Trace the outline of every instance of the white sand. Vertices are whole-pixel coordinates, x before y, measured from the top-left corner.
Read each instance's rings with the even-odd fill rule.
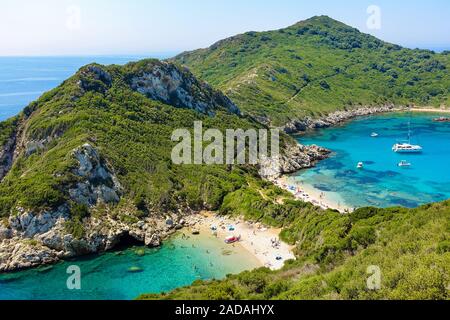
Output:
[[[343,213],[353,211],[354,209],[348,206],[343,202],[337,201],[331,195],[331,193],[326,192],[322,192],[309,185],[298,182],[287,176],[283,176],[273,182],[278,186],[294,195],[295,198],[302,201],[310,203],[323,209],[333,209]],[[296,190],[291,190],[289,186],[294,186]]]
[[[217,216],[210,212],[202,212],[202,218],[197,221],[196,226],[201,232],[213,233],[210,227],[215,226],[217,229],[217,237],[224,240],[229,236],[240,236],[241,240],[234,244],[229,244],[229,246],[241,246],[246,250],[255,256],[256,259],[264,266],[273,270],[277,270],[283,268],[285,260],[296,259],[292,251],[293,247],[279,240],[279,236],[281,229],[268,228],[258,224],[246,222],[241,219],[231,219]],[[227,227],[231,225],[235,227],[235,231],[229,231]],[[281,260],[277,260],[277,257],[281,257]]]
[[[422,112],[439,113],[450,113],[450,109],[448,108],[442,108],[424,107],[419,107],[417,108],[415,107],[411,109],[411,111],[416,112]]]

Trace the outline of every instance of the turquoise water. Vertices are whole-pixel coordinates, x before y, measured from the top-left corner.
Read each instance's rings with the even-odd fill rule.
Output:
[[[385,207],[394,206],[416,207],[422,204],[450,199],[450,123],[438,123],[431,121],[437,114],[412,114],[411,119],[413,138],[412,143],[417,143],[423,146],[424,150],[423,154],[396,154],[391,149],[396,142],[407,138],[409,114],[386,114],[357,119],[342,126],[318,130],[304,136],[298,137],[298,141],[307,145],[316,144],[331,149],[334,153],[332,157],[319,163],[315,168],[300,172],[294,176],[295,180],[299,181],[321,192],[332,199],[350,207],[373,206]],[[402,160],[406,160],[413,165],[409,168],[402,168],[397,165]],[[362,170],[356,169],[357,163],[361,161],[366,165]],[[376,132],[380,135],[377,139],[370,136],[372,132]]]
[[[194,280],[219,279],[230,273],[237,273],[257,267],[258,263],[250,254],[235,248],[225,245],[222,240],[209,236],[203,235],[183,240],[180,236],[168,241],[160,249],[150,249],[142,247],[137,247],[129,249],[62,263],[49,267],[8,274],[0,275],[0,300],[22,299],[43,300],[77,300],[81,299],[96,300],[128,300],[133,299],[143,293],[160,293],[191,284]],[[80,266],[81,272],[81,290],[68,290],[66,283],[69,276],[66,272],[70,265]],[[138,267],[141,272],[130,272],[129,268]],[[146,253],[143,257],[137,253],[142,250]]]
[[[135,61],[144,58],[139,56],[99,56],[95,57],[0,57],[0,121],[15,115],[31,102],[36,99],[43,93],[56,87],[66,79],[74,74],[78,69],[84,65],[94,62],[107,65],[110,64],[124,64],[131,61]],[[151,56],[155,58],[167,58],[167,55],[162,54]]]
[[[232,248],[233,252],[223,252],[230,249],[221,240],[208,236],[201,236],[184,240],[178,237],[169,241],[160,249],[133,248],[118,252],[112,252],[60,264],[50,267],[9,274],[0,275],[0,300],[9,299],[62,299],[66,300],[81,299],[132,299],[143,293],[157,293],[188,285],[198,279],[222,278],[229,273],[236,273],[257,267],[259,263],[248,252]],[[138,60],[143,57],[116,56],[112,57],[74,57],[0,58],[0,121],[12,117],[44,92],[54,88],[84,65],[93,62],[104,64],[124,64],[130,61]],[[66,283],[68,276],[66,269],[72,265],[80,266],[82,275],[81,281],[82,289],[73,291],[67,289]],[[141,268],[140,272],[128,272],[131,267]],[[145,256],[137,255],[136,250],[145,250]],[[168,56],[160,55],[155,58],[164,58]]]

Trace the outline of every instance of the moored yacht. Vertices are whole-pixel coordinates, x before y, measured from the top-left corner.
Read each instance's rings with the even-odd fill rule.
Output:
[[[392,150],[397,153],[420,153],[424,150],[423,149],[421,146],[417,145],[413,145],[409,143],[398,143],[393,146]]]
[[[408,138],[407,142],[399,143],[395,144],[392,148],[393,151],[397,153],[421,153],[423,150],[422,146],[418,145],[415,145],[411,144],[411,123],[409,120],[408,125]]]

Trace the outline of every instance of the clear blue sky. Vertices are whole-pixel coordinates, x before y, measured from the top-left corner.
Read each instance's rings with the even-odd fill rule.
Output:
[[[325,14],[387,41],[410,47],[432,48],[439,47],[450,47],[450,0],[369,0],[313,0],[123,0],[1,0],[0,9],[0,55],[70,55],[143,54],[159,52],[174,52],[208,46],[220,39],[250,30],[259,31],[281,28],[312,16]],[[365,24],[369,16],[366,11],[370,5],[378,5],[381,10],[381,30],[369,30]]]

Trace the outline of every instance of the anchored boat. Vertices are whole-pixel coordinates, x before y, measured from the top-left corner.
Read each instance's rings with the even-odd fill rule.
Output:
[[[424,150],[423,149],[420,145],[413,145],[409,143],[398,143],[393,146],[392,150],[397,153],[420,153]]]
[[[440,116],[442,117],[434,118],[433,121],[436,122],[450,122],[450,117],[446,117]]]
[[[406,161],[407,160],[403,160],[397,165],[400,167],[410,167],[411,165],[412,164]]]
[[[422,146],[419,145],[415,145],[411,144],[411,134],[412,136],[411,127],[411,122],[409,119],[408,126],[408,140],[405,142],[395,144],[392,148],[393,151],[397,153],[421,153],[423,150]]]

